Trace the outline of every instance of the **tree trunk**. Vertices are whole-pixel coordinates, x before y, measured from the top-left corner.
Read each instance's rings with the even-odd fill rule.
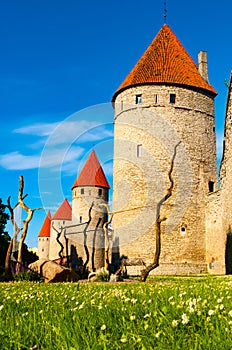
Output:
[[[21,207],[27,212],[27,217],[24,221],[23,231],[22,232],[19,243],[18,250],[18,254],[16,268],[16,272],[20,272],[21,271],[22,263],[22,250],[23,244],[25,240],[27,233],[29,224],[33,217],[33,215],[36,210],[39,210],[43,208],[39,208],[31,209],[23,202],[24,196],[23,198],[24,183],[23,176],[21,176],[19,177],[20,181],[18,198],[18,202]]]
[[[156,214],[155,231],[155,251],[154,255],[153,262],[144,268],[141,272],[141,274],[140,281],[145,282],[150,272],[159,266],[159,260],[161,252],[161,223],[167,219],[165,218],[160,219],[161,210],[162,206],[172,195],[174,185],[174,181],[172,175],[173,170],[174,166],[174,162],[176,155],[176,151],[181,141],[175,146],[168,175],[170,183],[170,187],[168,188],[166,193],[164,197],[160,200],[157,206]]]

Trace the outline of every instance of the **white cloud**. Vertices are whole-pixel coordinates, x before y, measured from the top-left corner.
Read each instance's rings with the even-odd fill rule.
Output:
[[[14,133],[29,135],[32,135],[40,137],[49,137],[47,142],[51,145],[59,145],[65,143],[69,143],[71,139],[72,141],[75,140],[78,136],[81,137],[87,133],[87,136],[84,141],[88,140],[89,136],[93,140],[99,139],[101,137],[96,130],[91,130],[97,126],[98,123],[85,120],[79,120],[77,121],[67,121],[51,123],[39,123],[32,125],[30,125],[19,128],[13,130]]]
[[[27,156],[23,155],[18,152],[11,152],[11,153],[0,155],[0,165],[5,168],[9,170],[22,170],[38,168],[40,157],[39,155]]]
[[[223,151],[223,143],[224,135],[224,131],[221,131],[217,132],[216,146],[217,148],[217,159],[220,160],[221,160],[222,155]]]
[[[39,167],[46,168],[56,167],[57,165],[56,171],[60,170],[60,166],[63,164],[72,162],[79,158],[83,151],[82,147],[75,147],[68,152],[66,148],[62,149],[58,149],[53,152],[47,152],[45,156],[41,157],[40,155],[24,155],[18,152],[13,152],[6,154],[0,156],[0,165],[5,168],[9,170],[25,170],[39,168]]]
[[[45,136],[49,136],[55,129],[59,124],[60,123],[57,122],[53,123],[38,123],[33,125],[29,125],[19,128],[13,130],[14,133],[24,134],[28,135]]]

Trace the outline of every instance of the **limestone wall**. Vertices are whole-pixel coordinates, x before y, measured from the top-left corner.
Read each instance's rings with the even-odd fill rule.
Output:
[[[226,272],[230,274],[232,273],[232,205],[231,207],[232,199],[232,137],[232,75],[231,77],[230,86],[228,91],[228,95],[226,113],[225,127],[224,134],[224,146],[220,172],[221,190],[222,215],[222,219],[223,231],[226,243]]]
[[[207,264],[208,269],[209,273],[214,274],[225,274],[226,270],[225,269],[225,254],[226,238],[223,229],[222,205],[221,202],[221,190],[219,190],[214,193],[208,195],[207,207],[206,214],[206,229],[207,237],[206,242]]]
[[[87,186],[82,187],[75,187],[72,192],[72,221],[76,223],[83,223],[89,221],[89,208],[93,205],[91,213],[91,219],[90,226],[95,228],[98,224],[98,227],[102,227],[108,216],[105,208],[98,205],[104,203],[108,203],[108,189],[99,187]],[[99,224],[99,219],[101,221]]]
[[[58,233],[61,233],[59,240],[62,244],[64,246],[63,255],[64,256],[66,255],[66,251],[65,246],[66,248],[66,243],[64,235],[65,230],[64,229],[65,227],[70,225],[72,221],[68,220],[52,220],[51,222],[50,239],[49,258],[51,260],[56,260],[60,258],[59,255],[61,248],[60,244],[56,240]]]
[[[50,242],[50,238],[48,237],[39,237],[38,240],[38,255],[40,259],[48,259],[49,257]]]

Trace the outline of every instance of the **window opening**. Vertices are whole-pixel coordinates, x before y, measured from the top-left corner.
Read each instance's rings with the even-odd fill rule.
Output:
[[[209,181],[208,185],[209,191],[210,192],[214,192],[214,182],[213,181]]]
[[[170,95],[170,103],[175,104],[176,99],[176,95],[172,93]]]
[[[186,227],[182,226],[180,229],[180,231],[182,234],[186,233]]]
[[[141,157],[142,155],[142,144],[138,144],[137,147],[137,157]]]
[[[136,95],[136,104],[141,104],[142,102],[142,94],[138,94],[140,95]]]
[[[84,194],[84,188],[81,188],[81,194]]]

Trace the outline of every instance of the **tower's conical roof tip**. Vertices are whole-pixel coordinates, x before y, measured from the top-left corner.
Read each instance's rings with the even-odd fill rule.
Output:
[[[119,87],[111,100],[114,102],[118,94],[129,87],[148,84],[171,84],[194,87],[206,90],[214,95],[217,94],[216,90],[205,80],[203,78],[199,72],[196,64],[169,26],[165,23],[162,27],[157,35],[133,68],[126,78]]]
[[[94,150],[92,150],[89,157],[83,167],[78,177],[74,183],[72,187],[72,189],[76,187],[85,186],[90,186],[101,187],[109,189],[110,187],[103,170],[101,166],[97,156]]]

